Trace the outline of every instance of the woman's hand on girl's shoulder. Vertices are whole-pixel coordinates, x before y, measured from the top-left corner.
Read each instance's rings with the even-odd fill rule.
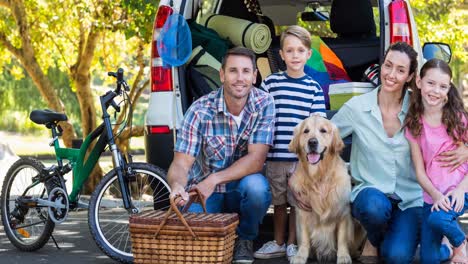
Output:
[[[463,142],[459,142],[457,148],[453,150],[449,151],[442,152],[437,159],[439,161],[443,162],[443,167],[450,167],[450,172],[451,172],[458,168],[459,166],[468,161],[468,146],[466,146]]]

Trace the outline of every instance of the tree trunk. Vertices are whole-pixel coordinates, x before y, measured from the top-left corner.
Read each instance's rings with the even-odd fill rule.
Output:
[[[98,30],[95,26],[91,26],[90,30],[87,35],[82,26],[80,29],[80,42],[78,55],[76,64],[73,65],[70,69],[71,79],[76,89],[77,96],[80,107],[81,117],[81,125],[83,133],[83,137],[85,137],[91,133],[96,127],[96,110],[94,104],[94,97],[91,90],[91,78],[90,71],[96,45],[99,34]],[[91,173],[83,189],[83,193],[88,194],[92,192],[104,173],[103,172],[98,162]],[[91,148],[95,145],[95,141],[91,146]]]
[[[46,100],[48,107],[56,111],[65,112],[65,109],[63,103],[58,96],[56,92],[56,89],[44,73],[38,63],[36,57],[33,47],[30,40],[30,35],[29,26],[27,22],[25,9],[23,1],[20,0],[16,1],[12,1],[2,2],[2,6],[5,6],[10,9],[16,21],[19,30],[19,34],[22,42],[21,48],[17,48],[9,42],[6,36],[0,33],[0,41],[20,62],[34,82],[43,98]],[[71,142],[76,136],[75,132],[70,122],[66,121],[67,122],[59,122],[64,131],[63,140],[66,147],[71,147]]]
[[[143,78],[144,74],[144,69],[146,65],[144,59],[144,54],[145,48],[143,40],[139,38],[139,44],[138,46],[136,59],[139,67],[139,70],[134,81],[129,94],[130,100],[134,106],[135,106],[141,94],[144,90],[149,84],[149,80],[147,80],[141,84],[140,83]],[[120,135],[117,141],[118,147],[123,153],[127,153],[130,149],[129,142],[130,137],[138,137],[144,135],[144,127],[140,126],[138,127],[133,127],[131,131],[129,127],[125,128]],[[117,124],[121,124],[127,113],[122,112],[118,119]],[[132,120],[133,114],[134,109],[130,109],[132,110],[128,113],[128,121]],[[116,126],[114,129],[114,133],[120,128]]]

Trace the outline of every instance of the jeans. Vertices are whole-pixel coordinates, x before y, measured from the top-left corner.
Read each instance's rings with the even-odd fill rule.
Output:
[[[425,203],[424,206],[421,241],[421,263],[427,264],[438,263],[448,260],[449,256],[448,248],[445,245],[441,247],[441,241],[443,236],[446,236],[453,247],[459,247],[465,240],[465,235],[457,221],[458,217],[461,216],[468,207],[468,194],[465,194],[464,208],[460,212],[456,212],[453,210],[446,212],[442,210],[431,212],[432,204]]]
[[[259,229],[259,225],[262,221],[266,213],[271,202],[271,194],[269,184],[266,178],[261,174],[257,173],[246,176],[236,181],[226,184],[226,193],[214,193],[206,200],[206,208],[208,213],[239,213],[239,224],[236,231],[239,239],[252,240],[257,237]],[[198,203],[193,203],[188,210],[190,212],[203,212],[202,206]]]
[[[398,264],[409,263],[413,261],[419,238],[419,234],[422,212],[422,207],[415,207],[409,208],[403,211],[398,208],[398,201],[390,198],[380,191],[374,188],[366,188],[360,192],[352,204],[352,214],[363,226],[366,229],[369,241],[374,246],[378,248],[381,259],[386,263],[394,263]]]

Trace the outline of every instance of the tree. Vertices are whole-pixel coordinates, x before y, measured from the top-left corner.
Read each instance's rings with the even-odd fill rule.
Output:
[[[418,26],[419,36],[422,42],[443,42],[451,45],[452,55],[452,60],[451,65],[453,69],[455,81],[460,79],[459,73],[467,70],[468,55],[465,48],[468,44],[468,40],[466,37],[466,27],[468,19],[468,13],[462,11],[464,0],[412,0],[410,4],[414,7],[415,19]],[[465,70],[461,69],[465,66]]]
[[[34,46],[31,32],[31,28],[27,21],[26,10],[24,3],[20,0],[0,0],[0,7],[5,7],[10,10],[6,16],[6,10],[1,10],[5,18],[0,27],[0,44],[14,55],[29,74],[42,96],[46,101],[50,108],[59,111],[64,111],[64,107],[63,103],[57,95],[55,88],[45,74],[39,63]],[[61,122],[61,125],[64,130],[64,141],[67,146],[71,146],[71,140],[76,136],[73,128],[69,122]]]
[[[132,23],[129,14],[138,14],[145,11],[143,7],[157,4],[142,0],[126,1],[124,7],[119,1],[101,0],[72,0],[50,1],[20,0],[0,0],[0,16],[5,18],[0,23],[0,52],[5,49],[16,58],[32,79],[40,93],[47,103],[48,107],[58,111],[65,111],[63,103],[57,95],[58,88],[44,73],[52,66],[56,66],[63,71],[68,73],[72,88],[76,93],[80,108],[82,134],[86,137],[96,126],[96,116],[95,97],[91,88],[92,72],[104,69],[109,70],[110,66],[129,58],[120,56],[123,52],[112,46],[121,41],[125,42],[119,32],[124,31],[128,37],[134,36],[140,39],[136,42],[141,58],[145,49],[145,34],[135,34],[142,31],[148,27],[138,27],[140,23]],[[65,131],[63,139],[66,146],[71,146],[71,141],[77,135],[69,122],[61,124]],[[87,184],[89,190],[93,188],[102,172],[98,166]],[[145,19],[150,19],[154,13],[155,8],[149,8],[149,13],[144,14]],[[140,63],[140,79],[136,83],[141,87],[139,83],[143,76],[144,63]],[[0,65],[9,60],[0,56]],[[139,93],[134,91],[133,99],[137,98]],[[137,21],[145,22],[144,18]]]

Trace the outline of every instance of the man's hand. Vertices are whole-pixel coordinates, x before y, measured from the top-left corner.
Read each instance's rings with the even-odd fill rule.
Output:
[[[170,198],[180,196],[181,198],[179,202],[178,201],[177,206],[183,206],[187,203],[189,199],[189,195],[185,190],[185,188],[181,185],[177,183],[175,183],[173,187],[172,185],[172,190],[170,194]]]
[[[468,160],[468,148],[464,143],[460,142],[459,141],[457,149],[450,151],[446,151],[441,153],[437,159],[437,161],[439,161],[443,162],[442,168],[443,167],[450,167],[450,172],[454,171],[457,168],[461,165]]]
[[[197,188],[200,193],[202,197],[205,201],[212,195],[217,184],[214,174],[210,174],[209,176],[192,188]]]
[[[452,209],[456,212],[460,212],[464,208],[465,194],[464,190],[461,189],[457,187],[458,188],[456,188],[448,193],[447,196],[451,196],[452,198],[451,204],[450,204]]]

